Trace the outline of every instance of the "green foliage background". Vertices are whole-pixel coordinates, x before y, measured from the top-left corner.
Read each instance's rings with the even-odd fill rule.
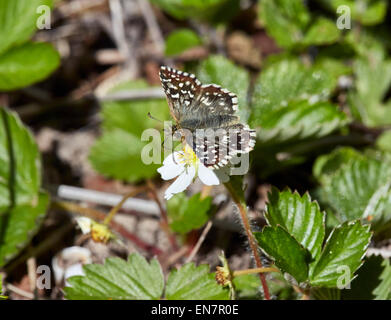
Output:
[[[227,0],[152,0],[152,4],[180,26],[165,36],[165,61],[177,61],[182,53],[200,46],[211,47],[205,59],[183,63],[184,69],[194,73],[203,83],[216,83],[238,94],[240,118],[257,131],[257,143],[251,154],[252,162],[250,174],[258,184],[272,184],[264,214],[266,226],[254,226],[254,235],[261,251],[278,270],[267,278],[270,289],[275,299],[299,299],[306,296],[316,299],[391,299],[391,269],[389,259],[365,255],[369,246],[376,247],[391,239],[391,109],[390,96],[391,76],[389,3],[384,0],[319,0],[311,2],[300,0],[261,0],[254,8],[257,22],[277,46],[278,52],[263,58],[260,70],[254,70],[238,63],[214,50],[213,37],[206,36],[194,24],[201,24],[207,29],[230,34],[233,20],[241,13],[239,1]],[[0,267],[4,267],[22,251],[39,229],[49,204],[49,196],[41,188],[41,173],[40,154],[32,135],[14,112],[1,106],[0,122]],[[149,262],[139,254],[132,254],[128,259],[108,258],[104,265],[92,264],[84,267],[85,275],[71,278],[64,290],[66,299],[230,299],[229,291],[216,283],[208,266],[189,263],[164,275],[159,260],[153,259]],[[165,99],[141,99],[129,102],[104,102],[101,107],[101,134],[90,151],[89,161],[97,172],[106,177],[132,183],[141,183],[156,178],[158,165],[145,165],[139,155],[147,142],[140,139],[143,131],[149,128],[163,129],[161,124],[145,117],[148,111],[161,120],[170,119]],[[30,41],[36,29],[36,6],[53,5],[51,0],[0,0],[0,90],[6,92],[26,87],[47,78],[60,64],[59,55],[50,44]],[[170,231],[184,242],[188,234],[203,227],[216,211],[212,198],[182,193],[175,196],[166,204]],[[251,275],[230,278],[238,299],[262,297],[259,278]],[[143,79],[118,84],[111,92],[146,89],[150,87]],[[350,29],[339,29],[336,22],[341,16],[340,5],[351,12]],[[341,274],[346,272],[345,282],[353,286],[349,289],[340,286]]]

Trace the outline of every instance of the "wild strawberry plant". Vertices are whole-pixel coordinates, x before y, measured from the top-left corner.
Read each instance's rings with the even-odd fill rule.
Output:
[[[258,73],[218,53],[209,54],[201,60],[183,64],[185,69],[192,73],[203,83],[214,83],[217,96],[217,85],[223,86],[240,116],[240,123],[256,131],[256,143],[250,149],[249,173],[229,176],[224,170],[219,174],[206,167],[189,145],[182,143],[165,159],[162,150],[157,155],[164,163],[146,163],[141,159],[146,147],[161,147],[161,140],[151,141],[144,137],[144,131],[153,128],[162,136],[163,124],[147,117],[148,112],[162,121],[171,119],[165,98],[145,97],[137,100],[103,102],[100,109],[101,131],[89,153],[89,162],[95,171],[106,178],[138,185],[107,214],[75,204],[51,200],[41,184],[42,167],[39,150],[32,134],[14,111],[4,105],[0,110],[0,267],[6,269],[31,241],[40,228],[51,204],[89,218],[76,219],[84,232],[105,245],[112,241],[122,245],[121,230],[113,219],[125,200],[143,192],[156,202],[162,216],[161,227],[170,243],[171,251],[167,253],[156,249],[147,257],[148,245],[132,238],[145,251],[130,254],[128,258],[110,257],[102,264],[86,264],[82,275],[67,278],[63,290],[65,299],[168,299],[391,299],[391,269],[388,257],[369,255],[369,249],[377,250],[390,240],[391,214],[391,159],[389,95],[391,81],[390,40],[385,28],[386,1],[364,1],[366,10],[357,8],[352,1],[343,1],[351,10],[353,31],[341,31],[331,18],[342,1],[319,1],[315,12],[301,0],[262,0],[257,7],[258,20],[280,48],[279,53],[268,55]],[[0,29],[0,90],[5,92],[26,87],[48,77],[59,65],[59,55],[51,45],[30,40],[36,30],[37,6],[54,6],[50,0],[0,1]],[[186,250],[195,234],[204,240],[222,206],[221,194],[231,201],[236,229],[252,258],[251,269],[234,270],[228,252],[219,254],[219,266],[191,262],[193,251]],[[154,0],[153,4],[168,16],[180,20],[194,19],[212,28],[228,30],[227,22],[240,11],[239,1],[219,0],[202,2]],[[187,50],[210,45],[211,41],[190,25],[169,33],[166,38],[165,55],[175,59]],[[116,84],[109,93],[152,89],[146,81],[133,79]],[[254,209],[258,195],[252,184],[259,186],[272,185],[264,196],[266,204],[260,209]],[[162,181],[176,179],[160,195],[156,188]],[[201,193],[193,188],[196,178],[203,186]],[[219,13],[229,7],[223,18]],[[195,248],[203,242],[192,242]]]

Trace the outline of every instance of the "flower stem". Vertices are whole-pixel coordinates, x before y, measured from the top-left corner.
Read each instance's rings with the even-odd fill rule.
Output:
[[[101,220],[105,217],[104,213],[95,209],[87,207],[83,207],[74,203],[66,201],[53,201],[51,204],[52,207],[56,209],[64,210],[69,212],[73,212],[77,213],[81,215],[97,221]]]
[[[227,182],[225,185],[231,196],[233,200],[238,207],[240,215],[248,240],[257,268],[263,268],[263,267],[258,250],[258,246],[252,232],[247,214],[247,210],[246,205],[244,201],[244,195],[240,196],[237,191],[233,186],[231,182]],[[270,295],[265,276],[263,273],[259,273],[259,275],[263,289],[265,299],[270,301]],[[242,191],[241,187],[239,191]]]
[[[256,268],[240,270],[233,271],[232,275],[235,277],[235,276],[239,276],[249,274],[263,273],[274,272],[279,272],[279,270],[275,268],[271,267],[263,267],[261,268]]]
[[[145,186],[144,186],[137,188],[134,190],[125,195],[119,203],[111,209],[109,213],[105,218],[102,224],[109,225],[114,216],[121,208],[127,199],[133,197],[147,189]]]
[[[82,207],[74,203],[63,201],[52,202],[52,206],[55,208],[77,213],[81,215],[92,219],[96,221],[102,221],[106,216],[106,214],[98,210],[86,207]],[[162,254],[162,251],[158,248],[153,246],[146,243],[135,235],[131,233],[119,224],[114,221],[110,221],[110,226],[119,233],[125,238],[133,242],[139,248],[146,251],[158,256]]]

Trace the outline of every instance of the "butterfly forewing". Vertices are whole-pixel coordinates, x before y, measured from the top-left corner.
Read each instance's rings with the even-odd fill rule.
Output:
[[[238,107],[238,100],[235,94],[215,84],[203,85],[200,82],[194,75],[163,66],[160,71],[160,77],[170,108],[172,114],[179,127],[183,130],[192,133],[186,136],[186,141],[193,149],[197,156],[204,165],[208,167],[217,168],[225,166],[231,158],[241,153],[246,153],[252,150],[255,144],[255,131],[239,122],[239,118],[235,113]]]
[[[212,116],[220,114],[233,114],[237,111],[238,107],[238,101],[237,96],[233,93],[215,84],[210,85],[202,85],[201,90],[200,98],[195,103],[195,104],[199,103],[200,110],[201,109],[207,110],[210,114]]]
[[[162,66],[160,70],[160,79],[169,104],[171,113],[175,120],[175,121],[180,122],[182,118],[188,111],[193,102],[198,96],[200,91],[201,85],[200,81],[192,74],[171,68],[170,67]]]

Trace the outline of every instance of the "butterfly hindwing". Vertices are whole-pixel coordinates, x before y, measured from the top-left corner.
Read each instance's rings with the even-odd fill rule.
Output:
[[[255,130],[250,129],[247,125],[238,123],[233,125],[222,128],[197,129],[192,136],[192,141],[187,141],[192,147],[197,156],[204,165],[208,167],[217,168],[227,165],[230,160],[231,159],[239,154],[246,153],[252,150],[255,144]]]

